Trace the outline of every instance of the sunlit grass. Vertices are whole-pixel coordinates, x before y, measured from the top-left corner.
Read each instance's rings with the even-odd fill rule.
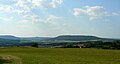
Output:
[[[71,48],[7,48],[3,49],[0,49],[0,54],[12,55],[13,56],[18,57],[20,61],[16,61],[18,62],[21,62],[23,64],[120,64],[120,51],[118,50],[109,50],[93,49],[87,49]]]

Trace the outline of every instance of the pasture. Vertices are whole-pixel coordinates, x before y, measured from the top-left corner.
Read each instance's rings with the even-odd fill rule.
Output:
[[[0,64],[120,64],[120,50],[110,50],[94,49],[88,49],[72,48],[39,48],[23,47],[10,47],[8,48],[0,48]]]

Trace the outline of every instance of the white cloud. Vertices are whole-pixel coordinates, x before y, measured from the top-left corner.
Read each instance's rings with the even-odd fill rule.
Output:
[[[19,14],[24,14],[30,12],[34,9],[43,9],[46,8],[44,9],[49,8],[58,8],[56,7],[61,6],[59,5],[63,3],[63,0],[50,0],[50,2],[49,2],[46,0],[12,0],[15,2],[11,5],[0,5],[0,11],[10,13],[14,13],[12,12]]]
[[[74,8],[73,11],[74,11],[73,15],[78,16],[82,13],[84,13],[84,10],[83,10],[79,8]]]
[[[34,23],[42,21],[41,20],[40,16],[32,14],[27,14],[23,16],[23,20],[20,22],[31,22]]]
[[[50,15],[45,19],[45,23],[56,24],[56,21],[62,18],[54,15]]]
[[[47,2],[46,0],[16,0],[16,5],[15,3],[16,6],[24,9],[25,10],[31,10],[35,8],[52,8],[50,7],[55,8],[56,8],[61,4],[63,3],[63,0],[51,0],[51,2]]]
[[[56,8],[61,4],[63,3],[63,0],[52,0],[51,4],[50,2],[51,7]]]
[[[17,0],[15,4],[18,8],[19,7],[25,10],[31,10],[32,8],[32,6],[29,1],[31,0],[18,0],[18,2]]]
[[[39,17],[41,16],[35,15],[27,14],[29,15],[24,15],[23,18],[24,18],[23,21],[21,20],[20,22],[29,22],[36,23],[43,22],[44,23],[55,24],[57,22],[55,20],[61,19],[62,18],[54,15],[48,15],[48,17],[44,18]]]
[[[14,8],[8,5],[0,5],[0,11],[5,12],[11,13]]]
[[[12,13],[23,14],[27,13],[29,11],[21,10],[17,9],[12,6],[8,5],[0,5],[0,12],[8,13]]]
[[[21,14],[25,14],[31,11],[22,10],[18,10],[16,9],[14,10],[13,11],[13,12],[19,14],[20,15]]]
[[[86,6],[86,8],[85,13],[89,15],[90,16],[107,16],[108,14],[108,13],[105,9],[104,7],[100,6],[96,6],[92,7]]]
[[[36,7],[43,7],[44,5],[44,1],[46,0],[31,0],[32,5]]]
[[[47,19],[45,20],[49,22],[57,19],[60,19],[62,17],[58,17],[54,15],[49,15]]]
[[[89,16],[89,19],[92,20],[100,18],[107,16],[116,15],[120,15],[120,14],[116,13],[112,13],[112,14],[107,11],[104,7],[100,6],[90,6],[92,7],[88,6],[83,7],[85,8],[74,8],[73,11],[73,15],[78,16],[82,14]]]
[[[19,21],[22,22],[34,22],[32,23],[39,22],[52,23],[56,23],[54,21],[61,18],[62,17],[59,17],[49,13],[48,11],[47,15],[46,13],[47,17],[44,16],[42,17],[36,14],[33,14],[35,13],[31,10],[35,9],[33,10],[38,10],[46,8],[56,8],[60,6],[61,3],[62,5],[63,1],[64,0],[49,0],[51,1],[43,0],[12,0],[15,2],[13,4],[9,5],[5,5],[1,4],[3,5],[0,4],[0,12],[4,12],[5,14],[9,13],[13,13],[14,15],[14,13],[20,16],[17,17],[20,17]]]
[[[31,12],[31,10],[36,9],[40,9],[45,8],[45,4],[48,4],[44,2],[46,2],[46,0],[15,0],[15,1],[14,5],[19,9],[24,11],[25,12]],[[18,12],[20,12],[19,10]]]

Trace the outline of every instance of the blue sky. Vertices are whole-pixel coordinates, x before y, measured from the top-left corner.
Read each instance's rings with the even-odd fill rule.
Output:
[[[102,37],[113,38],[120,38],[120,16],[120,0],[0,0],[0,34],[2,35],[6,35],[25,36],[56,36],[65,34],[80,35],[93,35]]]

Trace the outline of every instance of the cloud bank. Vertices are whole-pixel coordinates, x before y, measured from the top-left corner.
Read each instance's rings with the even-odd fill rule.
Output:
[[[50,13],[47,14],[47,18],[45,17],[42,18],[42,17],[36,14],[34,14],[33,10],[40,10],[40,9],[44,10],[42,9],[46,10],[50,8],[58,8],[63,2],[63,0],[50,0],[50,2],[49,2],[46,0],[12,0],[14,3],[12,5],[8,5],[0,4],[0,12],[7,14],[7,13],[12,14],[14,13],[18,15],[19,17],[20,15],[22,19],[20,20],[21,22],[23,21],[27,21],[31,22],[29,21],[34,22],[43,22],[48,23],[46,22],[51,23],[53,23],[51,22],[55,20],[53,19],[58,19],[59,18],[60,20],[60,17]]]
[[[92,20],[102,18],[107,16],[120,15],[119,13],[113,12],[111,13],[106,10],[107,9],[102,6],[86,6],[82,8],[74,8],[73,11],[73,15],[75,16],[79,16],[83,14],[83,15],[87,15],[89,18],[89,20]]]

